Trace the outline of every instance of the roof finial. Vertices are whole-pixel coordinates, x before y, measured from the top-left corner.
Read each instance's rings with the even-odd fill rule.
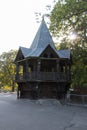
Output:
[[[45,15],[42,16],[42,21],[44,21],[44,17]]]

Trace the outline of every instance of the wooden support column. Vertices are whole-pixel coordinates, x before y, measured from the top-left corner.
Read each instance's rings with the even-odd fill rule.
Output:
[[[59,72],[60,72],[59,60],[58,58],[56,61],[56,71]]]
[[[25,63],[25,67],[24,78],[27,79],[28,77],[28,61],[26,59]]]
[[[28,71],[28,61],[26,60],[25,64],[26,62],[26,74]]]
[[[17,92],[17,99],[21,98],[20,97],[20,85],[18,83]]]
[[[20,64],[16,63],[16,74],[19,73],[19,65]]]
[[[19,73],[19,65],[17,61],[16,66],[16,77],[14,78],[18,79]]]
[[[65,72],[66,74],[68,69],[67,68],[67,63],[65,63]]]
[[[35,60],[33,67],[33,71],[36,71],[37,67],[36,69],[37,65],[37,64]]]
[[[71,79],[71,65],[69,63],[69,70],[68,71],[70,79]]]
[[[37,72],[40,72],[41,63],[40,59],[38,59],[37,70]]]

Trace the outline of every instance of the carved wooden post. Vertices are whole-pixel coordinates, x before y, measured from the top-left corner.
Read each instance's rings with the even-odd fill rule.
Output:
[[[56,76],[57,80],[58,80],[60,76],[60,72],[59,74],[60,71],[59,60],[60,59],[57,59],[56,62],[56,69],[57,73]]]
[[[33,71],[36,71],[38,69],[36,68],[37,66],[36,60],[33,66]]]
[[[16,66],[16,81],[18,79],[19,75],[19,65],[17,61]]]
[[[41,63],[40,59],[38,59],[37,70],[37,72],[40,72]]]
[[[41,77],[40,72],[39,74],[41,66],[41,62],[39,58],[37,62],[37,73],[36,76],[38,81]]]
[[[26,74],[28,71],[28,61],[26,59]]]
[[[27,78],[28,74],[28,61],[26,59],[25,64],[25,68],[26,66],[25,70],[24,77],[26,80],[28,77]]]
[[[69,63],[69,80],[71,80],[71,65]]]
[[[21,88],[20,84],[18,84],[17,93],[17,98],[19,99],[21,95]]]
[[[60,72],[59,60],[58,58],[56,61],[56,68],[57,72]]]
[[[67,73],[67,63],[65,63],[65,73]]]

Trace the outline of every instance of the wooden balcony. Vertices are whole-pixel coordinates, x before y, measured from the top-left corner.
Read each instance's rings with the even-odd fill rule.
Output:
[[[57,82],[63,82],[70,81],[70,75],[68,72],[67,74],[60,72],[61,73],[55,72],[30,72],[28,73],[20,74],[15,76],[15,81],[17,82],[21,82],[34,81],[41,81],[46,82],[44,81]]]

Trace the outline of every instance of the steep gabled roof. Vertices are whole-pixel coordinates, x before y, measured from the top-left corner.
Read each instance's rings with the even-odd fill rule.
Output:
[[[19,52],[20,50],[24,58],[33,57],[39,57],[47,47],[48,46],[50,46],[55,52],[58,56],[58,57],[62,58],[66,58],[70,59],[70,50],[58,50],[56,49],[53,41],[49,31],[44,20],[45,19],[43,19],[39,28],[33,41],[30,47],[31,48],[20,47],[19,50]],[[19,55],[17,55],[16,60],[18,56]]]
[[[43,52],[48,48],[52,49],[50,50],[54,52],[55,52],[56,56],[58,56],[57,51],[54,49],[52,47],[49,43],[45,48],[38,48],[31,53],[30,56],[33,57],[40,57]]]
[[[20,49],[22,53],[25,58],[26,58],[26,57],[31,51],[31,49],[30,48],[20,47],[19,46],[19,51]]]
[[[65,49],[67,50],[59,50],[57,51],[60,58],[66,58],[70,59],[70,49]]]

